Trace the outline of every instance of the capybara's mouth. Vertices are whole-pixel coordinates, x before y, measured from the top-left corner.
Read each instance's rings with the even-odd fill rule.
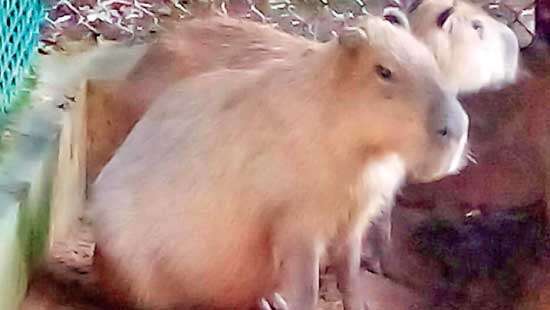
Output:
[[[459,162],[451,169],[449,165],[441,168],[437,173],[427,174],[418,173],[413,171],[407,176],[407,182],[410,184],[420,184],[431,183],[439,181],[446,177],[460,174],[469,164],[470,162],[477,163],[473,155],[468,152],[464,152],[464,154],[459,158]]]
[[[464,151],[456,168],[453,172],[452,170],[449,175],[457,175],[459,174],[471,164],[477,164],[477,161],[474,153],[469,146],[470,145],[467,145],[464,150]]]

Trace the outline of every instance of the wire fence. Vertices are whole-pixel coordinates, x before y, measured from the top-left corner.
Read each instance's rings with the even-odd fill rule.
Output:
[[[10,110],[16,98],[22,82],[28,71],[39,37],[39,27],[44,15],[43,8],[41,0],[0,0],[0,110],[4,113]]]
[[[62,36],[69,39],[96,38],[111,40],[140,40],[148,36],[149,32],[154,32],[161,18],[176,15],[184,20],[206,9],[213,10],[233,16],[242,17],[273,24],[282,30],[321,41],[329,40],[343,26],[358,16],[364,15],[368,10],[372,12],[378,6],[391,3],[396,4],[401,0],[234,0],[88,0],[61,0],[51,7],[47,27],[44,32],[44,43],[54,44]],[[517,35],[521,47],[528,47],[535,39],[535,21],[534,14],[535,0],[483,0],[480,4],[493,16],[511,27]]]

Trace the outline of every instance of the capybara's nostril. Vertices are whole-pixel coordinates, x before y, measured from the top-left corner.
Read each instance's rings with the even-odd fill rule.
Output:
[[[448,128],[446,125],[445,127],[437,131],[438,134],[445,137],[448,135]]]

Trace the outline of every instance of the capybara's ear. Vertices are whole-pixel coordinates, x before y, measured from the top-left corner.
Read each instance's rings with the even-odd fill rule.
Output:
[[[344,27],[341,31],[338,37],[339,44],[347,48],[354,49],[359,47],[363,45],[367,40],[367,34],[365,30],[361,27]]]
[[[404,4],[403,2],[402,6],[406,12],[411,13],[413,12],[422,4],[423,0],[413,0],[411,1],[404,1]]]
[[[449,17],[453,14],[455,10],[454,7],[450,7],[440,13],[436,20],[436,23],[439,28],[443,28]]]

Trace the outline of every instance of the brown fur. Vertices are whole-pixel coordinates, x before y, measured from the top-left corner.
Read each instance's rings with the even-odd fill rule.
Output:
[[[454,87],[461,93],[474,93],[485,88],[498,89],[515,82],[519,71],[518,67],[519,47],[517,38],[513,31],[506,25],[489,16],[481,7],[468,1],[456,0],[422,0],[403,4],[403,8],[389,7],[385,9],[384,16],[410,29],[413,34],[428,46],[435,56],[441,69],[450,85]]]
[[[149,102],[172,83],[183,78],[218,69],[252,69],[265,60],[282,59],[305,52],[305,39],[288,35],[279,31],[274,31],[272,26],[248,22],[238,19],[212,16],[207,18],[198,18],[182,23],[173,23],[166,26],[168,30],[158,40],[149,47],[148,51],[129,76],[130,82],[138,89],[147,89],[149,97],[140,96],[144,102]]]
[[[180,81],[166,92],[146,113],[102,172],[90,192],[90,206],[93,214],[97,243],[111,286],[129,291],[130,302],[157,308],[179,305],[186,308],[195,305],[246,308],[261,298],[280,293],[292,309],[314,309],[317,298],[319,265],[326,252],[336,264],[346,309],[363,309],[363,301],[357,290],[361,236],[369,220],[382,208],[390,206],[395,192],[407,177],[419,182],[440,178],[459,169],[457,159],[463,156],[468,120],[458,102],[439,86],[437,64],[427,49],[406,32],[378,19],[372,19],[363,30],[355,29],[343,34],[340,40],[320,44],[288,36],[284,39],[295,45],[294,53],[283,60],[272,59],[252,70],[218,70]],[[379,74],[379,64],[391,69],[396,79],[384,80]]]
[[[113,111],[113,122],[117,122],[119,130],[111,132],[106,136],[112,141],[111,148],[98,150],[92,155],[96,169],[90,172],[89,180],[94,180],[101,168],[105,165],[136,123],[154,100],[168,87],[180,79],[219,69],[252,69],[266,61],[281,60],[309,53],[305,39],[274,30],[272,26],[242,21],[232,18],[211,16],[206,18],[197,18],[181,23],[170,23],[166,25],[167,29],[157,41],[148,46],[146,52],[124,81],[116,83],[116,88],[104,94],[111,97],[110,106],[127,108],[129,112],[117,118],[117,112]]]

